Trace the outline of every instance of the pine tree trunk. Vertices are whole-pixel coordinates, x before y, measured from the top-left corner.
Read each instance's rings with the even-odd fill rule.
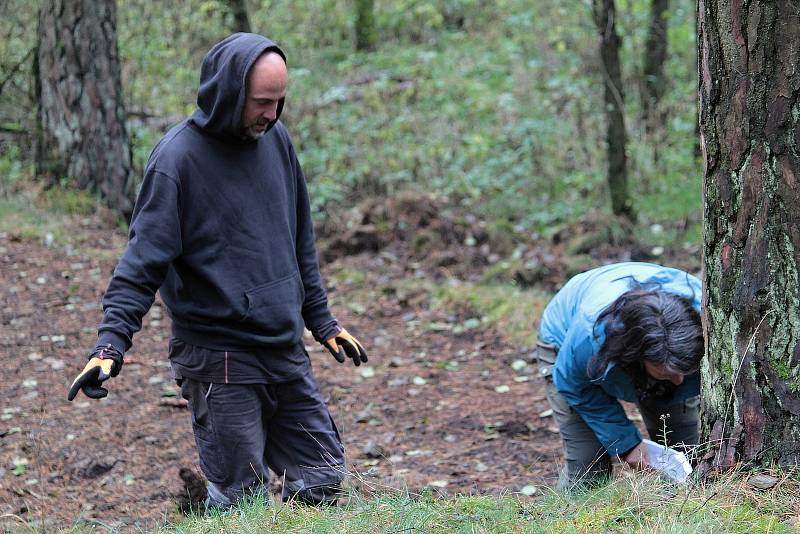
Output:
[[[794,465],[800,462],[800,228],[800,22],[796,1],[699,0],[700,129],[705,165],[705,290],[707,357],[703,370],[703,435],[710,447],[700,467],[710,473],[745,461],[749,465]]]
[[[47,0],[42,3],[39,16],[37,66],[38,127],[37,134],[37,173],[51,183],[64,179],[73,180],[81,188],[98,193],[111,208],[126,216],[131,213],[133,204],[133,187],[131,152],[125,124],[126,116],[123,104],[116,32],[116,6],[114,0]]]
[[[626,147],[627,139],[624,117],[624,98],[619,57],[621,41],[616,31],[616,12],[614,0],[594,0],[594,17],[601,39],[600,53],[604,77],[604,98],[607,126],[607,143],[608,177],[613,213],[634,220],[635,216],[628,192]]]
[[[669,5],[669,0],[651,0],[651,18],[644,52],[643,73],[644,79],[642,95],[642,111],[646,129],[650,134],[663,123],[663,117],[659,112],[659,104],[665,87],[664,70],[664,64],[666,59],[668,47],[667,28],[667,20],[666,16]]]
[[[377,38],[374,13],[374,0],[356,0],[355,37],[356,50],[361,51],[369,51],[375,49]]]

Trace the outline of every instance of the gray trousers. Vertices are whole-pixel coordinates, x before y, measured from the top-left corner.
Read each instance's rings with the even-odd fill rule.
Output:
[[[559,489],[567,489],[578,485],[596,483],[608,478],[612,472],[611,458],[592,430],[557,390],[553,382],[552,370],[556,360],[557,347],[539,342],[536,348],[536,356],[539,373],[544,378],[547,397],[562,438],[566,465],[559,482]],[[700,398],[696,396],[681,402],[667,405],[639,404],[639,410],[651,440],[659,443],[678,448],[697,445],[699,441],[699,412]]]
[[[181,395],[188,400],[201,469],[208,480],[208,497],[205,507],[230,508],[244,493],[269,495],[269,467],[283,479],[283,500],[292,498],[309,504],[332,503],[336,501],[344,474],[344,451],[338,431],[321,396],[313,375],[309,374],[291,382],[274,385],[207,383],[185,378],[181,382]]]

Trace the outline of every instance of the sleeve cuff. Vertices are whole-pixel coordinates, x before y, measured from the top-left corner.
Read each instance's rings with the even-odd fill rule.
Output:
[[[623,457],[641,442],[642,439],[638,431],[635,428],[633,433],[625,436],[621,439],[614,441],[613,443],[606,447],[609,455]]]
[[[130,339],[125,336],[111,331],[101,331],[98,336],[97,342],[95,348],[98,348],[106,346],[110,344],[123,355],[130,347],[131,345]]]
[[[318,330],[312,330],[312,334],[314,338],[317,342],[322,343],[327,340],[337,335],[343,330],[336,320],[326,325],[322,328]]]

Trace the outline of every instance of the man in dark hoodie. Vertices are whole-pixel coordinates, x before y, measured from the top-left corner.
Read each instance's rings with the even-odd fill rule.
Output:
[[[334,502],[344,471],[343,449],[338,432],[320,395],[302,339],[305,326],[341,363],[350,358],[357,365],[368,360],[364,348],[331,315],[319,271],[306,183],[286,129],[278,119],[283,108],[287,82],[285,55],[273,42],[256,34],[236,33],[214,46],[203,60],[197,109],[192,116],[171,129],[153,149],[131,220],[128,245],[115,270],[103,299],[104,315],[89,362],[70,387],[69,401],[81,390],[92,399],[108,395],[101,383],[120,372],[124,355],[159,290],[173,322],[169,354],[173,375],[189,405],[201,467],[208,480],[207,506],[229,508],[243,492],[258,492],[267,487],[269,467],[284,478],[283,497],[310,503]]]

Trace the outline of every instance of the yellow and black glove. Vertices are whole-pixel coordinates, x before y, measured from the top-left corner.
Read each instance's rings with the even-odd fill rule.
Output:
[[[123,363],[123,354],[110,345],[103,347],[98,347],[91,353],[89,361],[73,382],[68,393],[68,400],[72,401],[81,389],[87,397],[98,399],[108,396],[108,390],[101,386],[103,381],[118,375]]]
[[[359,341],[344,329],[333,337],[323,342],[324,345],[339,363],[344,363],[347,356],[351,358],[356,366],[368,361],[367,353]]]

